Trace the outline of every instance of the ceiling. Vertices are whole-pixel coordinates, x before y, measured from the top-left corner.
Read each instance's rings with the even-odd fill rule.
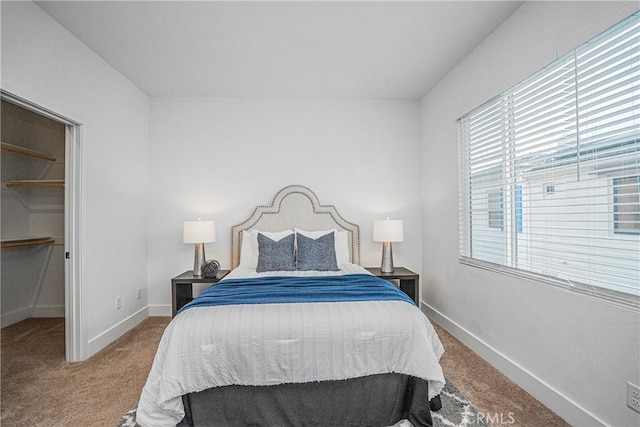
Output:
[[[415,1],[411,2],[267,1],[248,2],[196,1],[38,1],[41,8],[149,96],[282,97],[358,98],[375,99],[419,99],[516,9],[522,2],[500,1]]]

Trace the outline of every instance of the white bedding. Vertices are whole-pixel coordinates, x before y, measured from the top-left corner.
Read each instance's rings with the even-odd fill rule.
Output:
[[[138,406],[137,421],[141,426],[174,426],[185,416],[181,395],[223,385],[269,385],[345,379],[390,372],[412,375],[429,381],[429,398],[439,394],[445,380],[438,361],[445,351],[433,327],[418,308],[403,301],[367,301],[361,302],[236,305],[191,308],[177,315],[167,327],[162,338]],[[345,263],[339,272],[285,272],[289,275],[318,275],[368,273],[362,267]],[[284,272],[258,274],[250,269],[236,268],[224,279],[274,275],[285,275]]]

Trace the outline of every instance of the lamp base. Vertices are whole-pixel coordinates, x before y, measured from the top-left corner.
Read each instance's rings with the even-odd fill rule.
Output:
[[[391,242],[383,242],[383,248],[381,266],[381,273],[392,273],[394,270],[393,263],[392,246]]]
[[[204,243],[195,243],[194,266],[193,275],[198,277],[202,276],[202,267],[205,263],[205,258]]]

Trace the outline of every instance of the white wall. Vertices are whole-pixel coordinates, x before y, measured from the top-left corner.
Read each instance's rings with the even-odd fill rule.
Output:
[[[617,307],[583,295],[458,264],[458,240],[457,195],[457,118],[511,86],[576,45],[587,40],[633,12],[638,2],[527,2],[422,99],[423,163],[423,300],[428,306],[425,310],[444,326],[573,425],[584,426],[605,424],[615,426],[638,426],[640,415],[626,407],[626,381],[640,383],[640,317],[638,312]]]
[[[148,97],[31,2],[2,2],[2,89],[82,123],[81,163],[82,197],[81,219],[82,237],[80,248],[82,252],[82,308],[85,327],[86,356],[91,355],[146,316],[146,205],[148,170]],[[136,287],[142,287],[144,298],[136,300]],[[122,296],[122,309],[116,310],[116,296]]]
[[[182,221],[199,218],[216,220],[217,242],[205,245],[207,258],[219,259],[224,269],[230,266],[230,227],[246,219],[257,204],[270,204],[278,189],[291,184],[305,185],[315,192],[322,204],[333,204],[345,218],[360,225],[362,245],[361,264],[365,266],[380,266],[381,244],[372,241],[372,221],[388,216],[405,221],[405,241],[394,245],[394,264],[419,271],[421,267],[421,210],[420,107],[418,102],[358,100],[215,98],[152,98],[151,103],[150,185],[148,243],[149,302],[152,314],[168,314],[170,305],[170,278],[193,267],[193,245],[182,244]]]

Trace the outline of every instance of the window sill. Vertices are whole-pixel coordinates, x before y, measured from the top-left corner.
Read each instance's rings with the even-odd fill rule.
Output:
[[[586,295],[620,307],[629,309],[640,312],[640,295],[635,295],[599,287],[587,285],[580,283],[529,272],[492,263],[478,260],[462,256],[458,259],[461,264],[483,269],[497,273],[556,287]]]

